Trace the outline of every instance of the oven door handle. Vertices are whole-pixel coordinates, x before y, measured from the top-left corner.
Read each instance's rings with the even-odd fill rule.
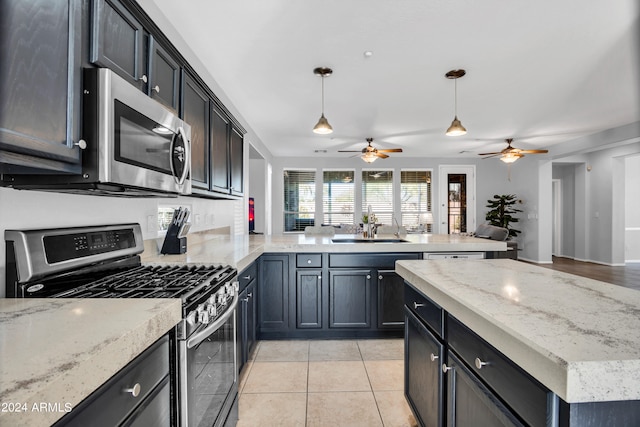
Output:
[[[222,317],[217,319],[203,330],[194,335],[187,339],[186,344],[188,350],[198,345],[214,332],[222,326],[235,312],[239,299],[237,290],[235,293],[233,300],[226,311]]]

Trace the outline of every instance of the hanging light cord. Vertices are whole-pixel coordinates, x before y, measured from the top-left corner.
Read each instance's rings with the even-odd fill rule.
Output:
[[[321,77],[321,112],[323,116],[324,114],[324,80],[325,76],[323,74]]]
[[[458,78],[454,79],[454,116],[457,117],[457,79]]]

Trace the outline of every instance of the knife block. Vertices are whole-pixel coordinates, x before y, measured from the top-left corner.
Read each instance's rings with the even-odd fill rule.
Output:
[[[172,223],[171,223],[167,231],[162,247],[160,251],[161,254],[182,254],[186,253],[187,249],[187,237],[178,237],[180,227]]]

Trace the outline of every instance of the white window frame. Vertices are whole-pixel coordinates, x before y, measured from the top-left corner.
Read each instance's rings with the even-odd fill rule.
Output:
[[[353,218],[348,224],[354,224],[359,223],[358,219],[356,215],[356,200],[357,196],[356,191],[356,177],[357,171],[353,168],[327,168],[322,170],[322,216],[323,224],[330,224],[332,223],[328,222],[326,216],[330,214],[337,215],[342,214],[351,214]],[[329,212],[325,211],[325,182],[324,178],[325,172],[336,172],[351,173],[353,176],[352,183],[351,181],[353,194],[352,195],[352,207],[351,211],[341,211],[343,212],[335,211]],[[333,225],[338,225],[340,224],[331,224]]]
[[[362,176],[364,173],[375,172],[390,172],[392,176],[390,183],[391,192],[390,196],[391,204],[391,210],[388,211],[384,210],[382,211],[373,207],[373,213],[378,219],[378,224],[386,215],[391,216],[387,224],[387,221],[381,222],[387,225],[393,225],[396,206],[396,202],[395,199],[397,190],[395,183],[397,169],[391,168],[362,168],[360,175],[360,188],[361,206],[362,212],[361,217],[357,220],[358,224],[362,222],[362,215],[366,214],[368,210],[368,204],[365,198],[364,189],[366,183]],[[374,182],[373,180],[368,182]]]
[[[317,210],[316,205],[317,193],[318,171],[312,168],[284,168],[282,174],[282,180],[283,186],[282,190],[283,200],[283,214],[282,218],[283,230],[284,233],[299,233],[304,232],[304,228],[291,230],[287,231],[286,220],[287,222],[287,215],[298,213],[298,218],[300,218],[300,214],[311,215],[314,220],[307,225],[311,226],[316,225],[317,217]],[[313,211],[300,211],[299,209],[296,211],[290,211],[286,209],[286,202],[285,191],[286,187],[284,178],[285,172],[306,172],[314,174],[314,179],[312,185],[310,186],[313,190]]]
[[[407,228],[418,229],[421,231],[432,232],[434,219],[433,214],[433,198],[434,186],[433,188],[434,173],[432,168],[402,168],[398,171],[400,172],[399,181],[399,205],[401,224]],[[409,211],[403,210],[403,200],[402,202],[403,191],[402,172],[424,172],[430,175],[430,183],[428,180],[427,182],[429,186],[427,189],[427,205],[425,211],[420,208],[416,211],[413,210]],[[409,224],[403,221],[405,214],[417,214],[425,221],[423,223]]]

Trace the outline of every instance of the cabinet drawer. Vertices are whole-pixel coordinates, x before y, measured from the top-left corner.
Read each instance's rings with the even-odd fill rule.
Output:
[[[302,253],[296,255],[296,266],[299,268],[309,267],[312,268],[318,268],[322,266],[322,254],[306,254]]]
[[[496,349],[452,316],[448,314],[447,325],[447,337],[450,348],[469,366],[470,370],[487,384],[517,413],[531,426],[546,426],[547,408],[547,397],[548,391],[538,382]],[[476,363],[487,363],[479,368]]]
[[[404,301],[405,305],[411,309],[422,321],[430,327],[432,331],[436,333],[439,338],[442,339],[444,335],[443,324],[444,312],[442,308],[425,296],[416,290],[405,281]]]
[[[110,379],[75,408],[55,425],[74,426],[111,426],[118,425],[169,375],[169,338],[165,335]],[[135,398],[132,393],[124,390],[129,389],[138,389],[139,386],[139,393]],[[170,401],[168,400],[163,404],[170,405]]]
[[[348,254],[329,254],[329,268],[367,268],[390,269],[394,269],[396,260],[421,259],[421,253],[350,253]]]
[[[238,275],[239,287],[239,293],[252,281],[257,277],[257,263],[255,262],[248,267],[244,270]]]

